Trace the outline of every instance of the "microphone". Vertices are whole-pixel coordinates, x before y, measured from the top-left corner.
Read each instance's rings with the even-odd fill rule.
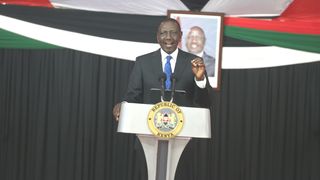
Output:
[[[165,85],[164,84],[166,80],[166,75],[167,74],[164,73],[160,74],[160,75],[159,79],[161,83],[161,89],[160,87],[161,91],[161,101],[163,101],[164,97]]]
[[[171,90],[171,101],[169,102],[172,102],[174,98],[176,88],[175,90],[175,87],[177,79],[175,74],[173,73],[170,78],[171,78],[172,85]]]

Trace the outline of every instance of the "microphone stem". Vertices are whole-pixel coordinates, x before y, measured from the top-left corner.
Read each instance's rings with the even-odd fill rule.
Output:
[[[170,102],[173,102],[175,91],[175,81],[176,81],[174,77],[172,80],[171,96],[171,98]]]
[[[164,100],[164,90],[165,92],[164,83],[164,78],[161,78],[161,102],[165,101]]]

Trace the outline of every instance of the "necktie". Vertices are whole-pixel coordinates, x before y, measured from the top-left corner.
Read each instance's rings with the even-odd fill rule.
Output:
[[[164,68],[166,76],[166,82],[165,80],[166,89],[170,89],[171,87],[171,77],[172,71],[170,61],[172,58],[169,54],[166,58],[166,63]]]

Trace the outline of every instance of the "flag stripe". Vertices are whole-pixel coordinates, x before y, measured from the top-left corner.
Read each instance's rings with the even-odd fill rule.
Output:
[[[15,33],[10,32],[3,29],[0,29],[0,48],[18,48],[25,49],[23,48],[34,49],[43,49],[54,48],[58,48],[58,46],[57,46],[40,41],[23,36],[19,35]]]
[[[7,5],[11,4],[12,5],[17,5],[34,6],[48,7],[52,8],[53,7],[50,1],[51,0],[0,0],[0,4]]]
[[[270,31],[263,31],[252,29],[243,28],[237,27],[228,26],[226,27],[225,28],[225,35],[240,39],[263,44],[268,45],[278,46],[295,49],[307,51],[320,53],[320,35],[306,35],[296,34],[282,33]]]
[[[152,43],[156,42],[155,35],[159,22],[165,17],[163,16],[157,16],[135,15],[100,12],[95,12],[79,10],[51,9],[36,7],[8,6],[0,7],[0,14],[33,23],[55,28],[76,32],[90,35],[121,40],[136,41]]]

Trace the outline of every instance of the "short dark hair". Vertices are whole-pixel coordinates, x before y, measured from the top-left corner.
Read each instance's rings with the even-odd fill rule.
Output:
[[[162,24],[168,22],[172,22],[176,24],[177,24],[178,27],[180,32],[181,32],[181,28],[180,23],[176,20],[172,18],[166,17],[168,18],[163,19],[160,23],[158,27],[158,33],[159,31],[159,30]]]

